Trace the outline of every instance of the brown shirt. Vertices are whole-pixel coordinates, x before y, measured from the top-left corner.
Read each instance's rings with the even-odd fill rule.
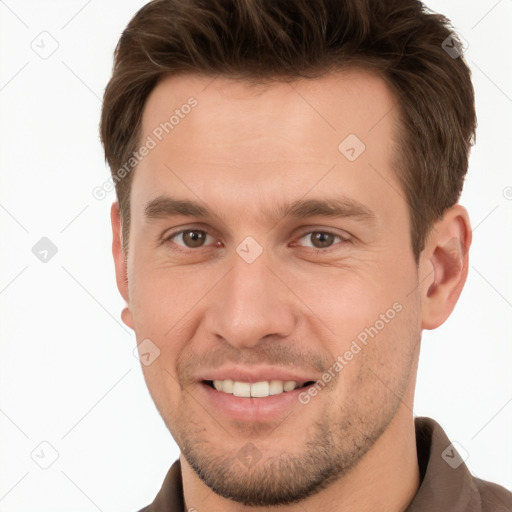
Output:
[[[421,484],[413,500],[405,512],[512,512],[512,493],[502,486],[473,477],[439,424],[429,417],[416,417],[415,422],[418,461],[420,472]],[[138,512],[185,512],[184,505],[180,463],[178,459],[171,467],[165,478],[161,489],[152,504]]]

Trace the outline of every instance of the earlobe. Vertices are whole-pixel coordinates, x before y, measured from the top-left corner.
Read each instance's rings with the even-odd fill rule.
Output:
[[[123,309],[121,316],[124,323],[128,326],[133,329],[133,319],[129,307],[130,300],[129,302],[128,280],[126,256],[123,250],[122,231],[122,222],[118,202],[113,202],[111,209],[111,219],[113,239],[112,244],[112,251],[114,260],[117,286],[121,295],[127,304],[127,307]]]
[[[469,250],[472,239],[469,217],[465,208],[460,205],[456,204],[445,212],[444,218],[435,224],[425,249],[422,254],[423,266],[429,268],[430,272],[422,288],[422,329],[435,329],[444,323],[453,310],[460,296],[467,277],[469,264]]]
[[[134,328],[133,317],[131,312],[128,306],[126,306],[122,311],[121,316],[122,322],[133,330]]]

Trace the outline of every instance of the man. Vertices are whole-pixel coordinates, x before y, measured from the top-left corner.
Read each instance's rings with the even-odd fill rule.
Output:
[[[512,494],[502,487],[473,477],[442,429],[432,418],[413,418],[413,400],[422,329],[438,328],[451,314],[466,280],[472,234],[467,211],[458,203],[477,122],[470,73],[446,18],[429,12],[416,0],[319,0],[209,0],[154,0],[141,9],[126,28],[116,50],[114,72],[105,94],[100,133],[119,199],[112,207],[113,249],[118,287],[127,305],[121,317],[135,332],[147,385],[157,408],[180,449],[180,459],[173,464],[156,499],[144,511],[393,511],[512,511]]]

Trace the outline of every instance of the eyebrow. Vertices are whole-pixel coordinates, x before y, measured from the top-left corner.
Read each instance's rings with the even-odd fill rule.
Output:
[[[345,197],[316,199],[300,199],[293,202],[286,202],[276,206],[264,212],[267,218],[276,222],[284,217],[305,218],[319,216],[330,218],[353,218],[357,220],[375,221],[376,217],[375,213],[358,201]],[[146,219],[150,220],[159,219],[175,216],[183,216],[201,218],[216,218],[223,221],[222,216],[207,206],[195,201],[187,199],[180,199],[168,196],[160,196],[146,203],[144,214]]]

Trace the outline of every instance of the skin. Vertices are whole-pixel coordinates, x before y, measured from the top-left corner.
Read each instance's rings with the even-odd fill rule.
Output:
[[[398,120],[394,96],[382,80],[368,72],[352,68],[312,80],[261,86],[226,78],[185,75],[163,79],[151,93],[143,113],[142,140],[192,95],[199,103],[142,161],[133,175],[128,254],[122,252],[121,223],[117,202],[112,207],[113,249],[118,287],[127,305],[121,317],[135,332],[139,343],[148,337],[160,349],[160,356],[143,369],[148,388],[160,414],[180,448],[186,509],[216,511],[269,510],[292,511],[317,510],[404,511],[420,486],[413,416],[413,400],[422,329],[434,329],[445,321],[455,306],[467,276],[471,230],[466,210],[456,203],[434,227],[417,266],[412,253],[407,202],[393,170],[395,124]],[[296,403],[283,415],[268,421],[235,421],[218,413],[204,397],[193,377],[202,371],[236,362],[248,368],[257,363],[302,371],[318,377],[348,350],[353,340],[397,302],[402,310],[307,404]],[[373,212],[373,220],[321,217],[269,219],[265,212],[286,200],[338,198],[342,196],[361,203]],[[165,216],[149,220],[144,214],[146,203],[162,195],[199,201],[216,211],[220,217]],[[341,141],[351,132],[364,142],[366,150],[352,163],[337,149]],[[249,235],[264,249],[254,263],[247,263],[235,249]],[[260,459],[248,468],[237,456],[250,440]],[[209,234],[202,245],[182,235],[167,237],[183,228]],[[317,231],[338,234],[322,247],[312,236]]]

